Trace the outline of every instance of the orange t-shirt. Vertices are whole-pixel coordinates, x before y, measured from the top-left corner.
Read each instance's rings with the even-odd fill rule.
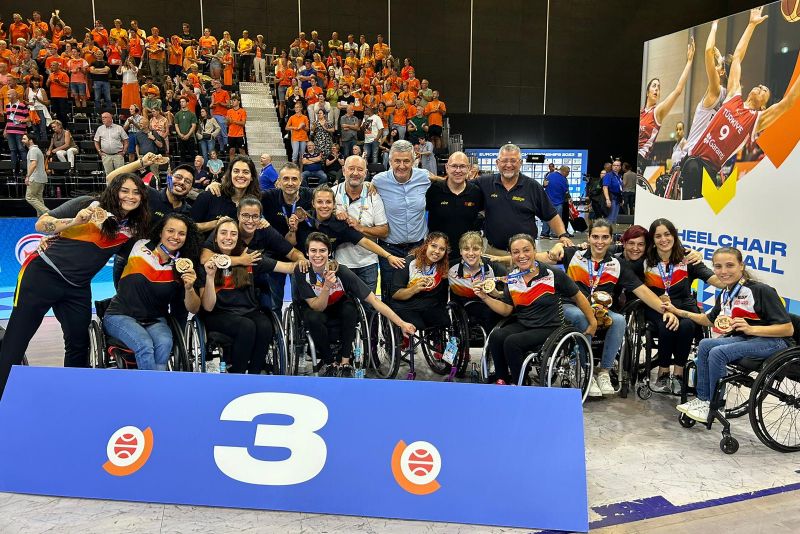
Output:
[[[116,46],[109,46],[107,50],[108,52],[108,63],[113,66],[117,67],[122,64],[121,51],[120,47]]]
[[[291,86],[291,81],[295,76],[295,72],[291,69],[279,69],[277,74],[280,80],[279,86]]]
[[[109,36],[114,39],[118,41],[122,38],[127,42],[128,38],[128,34],[126,30],[122,28],[118,29],[117,28],[113,28],[109,30]]]
[[[95,55],[96,51],[101,50],[95,46],[88,47],[90,46],[84,46],[81,50],[82,58],[90,65],[97,59]]]
[[[392,124],[395,125],[405,126],[407,122],[408,115],[407,114],[407,105],[404,103],[400,103],[395,109],[392,115],[393,117]]]
[[[409,79],[409,71],[414,68],[411,66],[404,66],[401,71],[401,77],[404,81]]]
[[[352,87],[355,79],[352,75],[343,75],[340,80],[340,86],[345,85],[345,84],[351,87],[351,89],[355,89]]]
[[[214,47],[216,47],[218,42],[216,38],[212,36],[207,37],[203,36],[198,41],[201,48],[201,54],[208,54],[212,53]]]
[[[345,59],[345,65],[346,65],[351,69],[351,73],[357,71],[359,65],[359,61],[358,58],[353,57],[349,57]]]
[[[66,61],[62,60],[64,59],[57,55],[48,56],[45,60],[45,68],[49,70],[51,69],[52,63],[57,62],[61,65],[62,69],[66,65]]]
[[[60,41],[64,35],[64,30],[56,30],[54,27],[53,31],[52,44],[54,44],[58,49],[60,46]]]
[[[12,54],[11,50],[6,49],[1,52],[0,53],[0,63],[4,63],[9,67],[9,71],[10,71],[11,63],[13,56],[13,52]]]
[[[402,91],[398,96],[398,100],[399,100],[407,104],[411,104],[414,100],[415,99],[415,95],[410,91]]]
[[[383,60],[386,58],[389,48],[386,43],[376,43],[373,47],[373,55],[376,60]]]
[[[424,115],[428,117],[428,121],[429,125],[443,126],[443,118],[442,120],[443,113],[446,113],[446,105],[441,101],[432,101],[427,104],[424,111]]]
[[[12,46],[16,45],[17,38],[24,38],[27,42],[30,30],[29,26],[24,23],[20,22],[21,23],[13,23],[9,25],[10,38],[10,45]]]
[[[414,93],[415,97],[415,99],[417,94],[420,90],[420,83],[419,79],[416,78],[412,80],[408,80],[408,90]]]
[[[149,55],[149,59],[156,60],[160,60],[164,59],[165,55],[165,48],[162,48],[158,45],[165,45],[165,41],[161,36],[156,37],[151,35],[147,39]]]
[[[367,106],[373,109],[377,109],[378,103],[379,103],[379,99],[378,95],[373,95],[369,94],[364,97],[364,101],[366,105]]]
[[[169,48],[170,53],[169,62],[170,65],[182,65],[183,59],[183,47],[178,43],[177,45],[171,44]]]
[[[305,97],[308,105],[311,105],[317,103],[323,93],[322,88],[318,87],[309,87],[306,91]]]
[[[69,76],[65,72],[60,70],[58,73],[51,73],[48,80],[51,98],[68,98],[68,88],[56,83],[55,80],[58,80],[64,83],[69,83]]]
[[[359,90],[351,93],[355,99],[354,104],[354,111],[364,111],[364,98],[362,92]]]
[[[137,58],[141,58],[143,55],[142,41],[140,36],[133,35],[129,43],[129,51],[131,56]]]
[[[247,117],[246,111],[241,107],[238,109],[229,109],[227,113],[227,117],[231,118],[231,121],[242,121],[246,121]],[[235,124],[232,122],[228,127],[228,137],[244,137],[244,127],[240,125]]]
[[[386,107],[386,111],[391,114],[394,110],[395,106],[394,107],[395,97],[396,99],[395,93],[391,92],[387,92],[382,95],[381,99],[383,103],[384,103]]]
[[[230,103],[230,94],[225,89],[221,89],[213,93],[212,98],[212,115],[226,116],[229,109],[219,104],[222,103]]]
[[[324,63],[320,61],[321,62],[313,62],[312,64],[313,68],[317,71],[318,74],[325,76],[327,72],[327,71],[326,67]]]
[[[34,30],[34,29],[38,27],[42,32],[43,36],[47,37],[46,36],[49,31],[49,26],[46,22],[42,21],[38,22],[34,22],[32,26],[30,28],[31,36],[33,36]]]
[[[292,115],[288,120],[287,125],[289,127],[298,127],[304,124],[308,127],[310,122],[304,113]],[[301,129],[291,131],[291,142],[299,141],[297,142],[308,141],[308,131]]]
[[[192,111],[195,115],[199,115],[198,114],[196,109],[198,100],[197,96],[192,92],[185,91],[180,96],[187,98],[188,102],[188,110]]]
[[[107,30],[103,29],[99,31],[94,28],[91,32],[94,41],[100,48],[104,48],[108,45],[109,41],[109,36]]]

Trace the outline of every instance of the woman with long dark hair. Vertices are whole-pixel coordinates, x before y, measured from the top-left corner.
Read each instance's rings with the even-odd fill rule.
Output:
[[[249,157],[241,155],[237,155],[230,164],[221,182],[218,195],[210,191],[202,192],[195,201],[189,214],[192,219],[196,221],[201,232],[208,233],[214,229],[218,220],[224,217],[235,219],[238,202],[243,198],[251,198],[260,199],[261,194],[255,165]]]
[[[21,268],[14,299],[14,306],[7,327],[0,354],[0,395],[4,388],[12,366],[20,364],[30,341],[50,307],[61,324],[65,341],[64,366],[69,367],[84,367],[88,365],[89,343],[88,327],[92,316],[91,293],[91,280],[106,264],[114,254],[126,247],[125,256],[134,241],[147,235],[151,216],[148,201],[148,190],[140,178],[134,174],[123,174],[113,178],[98,199],[86,196],[76,198],[41,216],[36,224],[36,231],[53,235],[43,241],[35,253],[30,255]]]
[[[106,310],[103,326],[107,334],[121,341],[134,352],[138,370],[166,370],[173,343],[172,334],[166,318],[171,306],[184,307],[188,312],[197,313],[200,306],[200,299],[195,290],[196,275],[194,266],[198,265],[201,237],[195,223],[185,215],[175,212],[166,215],[153,230],[150,239],[141,239],[134,244],[117,288],[117,293]]]

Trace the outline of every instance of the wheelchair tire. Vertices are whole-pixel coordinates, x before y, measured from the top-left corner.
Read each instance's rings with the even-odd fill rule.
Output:
[[[455,336],[457,339],[459,348],[457,360],[454,362],[457,367],[456,378],[465,378],[470,360],[470,335],[469,320],[466,311],[463,307],[451,303],[448,307],[454,329]]]
[[[104,339],[102,332],[102,328],[99,322],[93,319],[90,324],[89,330],[90,350],[90,367],[95,368],[103,368],[107,367],[106,362],[106,355]]]
[[[194,317],[187,321],[184,336],[186,341],[188,360],[189,358],[189,370],[192,372],[205,372],[204,365],[204,360],[205,342],[203,332],[198,323],[200,318]]]
[[[726,454],[730,455],[734,454],[738,451],[739,447],[738,440],[731,436],[724,436],[720,442],[720,449]]]
[[[285,375],[287,367],[287,353],[284,330],[282,323],[278,315],[273,310],[269,310],[267,314],[271,321],[273,330],[273,340],[268,353],[268,359],[272,366],[272,375]]]
[[[435,334],[442,337],[436,340],[431,340],[432,334],[431,329],[426,329],[427,331],[420,334],[421,340],[420,344],[421,350],[426,361],[433,372],[439,375],[443,376],[449,373],[451,366],[445,362],[442,356],[445,350],[445,347],[453,329],[449,328],[444,331],[440,330]],[[435,342],[436,346],[430,344]],[[438,353],[439,357],[435,357]]]
[[[369,337],[370,347],[365,356],[368,360],[367,371],[371,370],[375,377],[383,379],[394,379],[398,373],[400,361],[400,352],[402,336],[399,329],[379,313],[374,312],[369,319]]]
[[[593,360],[591,344],[585,336],[578,330],[571,326],[562,326],[550,335],[540,349],[540,382],[543,387],[556,387],[580,389],[583,403],[588,395],[589,384],[593,375]],[[583,344],[586,352],[586,364],[581,365],[578,344]]]
[[[285,341],[286,351],[286,367],[287,371],[286,374],[290,376],[297,376],[299,371],[299,358],[305,355],[297,355],[300,348],[298,326],[296,320],[294,307],[290,305],[284,312],[283,319],[284,331],[286,335]]]
[[[637,396],[642,400],[647,400],[652,397],[652,392],[648,386],[646,385],[640,385],[637,389]]]
[[[726,405],[723,412],[727,419],[733,419],[741,417],[747,414],[749,410],[749,392],[742,391],[747,387],[743,384],[735,384],[731,382],[726,384],[725,399]]]
[[[771,357],[761,369],[752,386],[749,402],[750,423],[755,434],[764,445],[778,452],[800,452],[800,388],[800,347],[795,346],[784,350]]]
[[[678,419],[681,426],[685,428],[690,428],[694,427],[697,421],[691,418],[684,413],[680,413]]]
[[[167,321],[173,336],[173,345],[170,360],[172,364],[172,371],[178,371],[187,372],[191,370],[183,331],[178,322],[172,315],[167,315]]]

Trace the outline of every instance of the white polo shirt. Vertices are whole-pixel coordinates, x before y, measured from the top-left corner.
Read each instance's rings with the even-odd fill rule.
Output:
[[[342,182],[333,188],[337,211],[347,211],[348,215],[358,221],[361,216],[360,225],[367,227],[381,226],[388,224],[382,199],[377,192],[373,195],[368,195],[366,185],[362,186],[362,195],[359,200],[351,201],[345,190],[346,184]],[[359,268],[368,266],[378,263],[378,256],[357,245],[348,243],[338,246],[335,255],[338,262],[350,268]]]

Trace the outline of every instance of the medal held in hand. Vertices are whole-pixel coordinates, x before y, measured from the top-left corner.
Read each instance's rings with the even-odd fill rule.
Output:
[[[231,265],[231,260],[229,256],[221,254],[215,254],[212,258],[212,260],[217,267],[221,269],[228,269]]]
[[[108,218],[108,212],[104,209],[99,206],[92,207],[91,221],[98,225],[102,225]]]
[[[496,283],[494,279],[488,279],[490,280],[485,280],[482,284],[481,283],[483,292],[488,294],[489,293],[493,292],[496,288]]]
[[[308,220],[309,216],[309,214],[301,207],[297,207],[294,212],[294,214],[297,218],[299,222],[302,222]]]
[[[730,333],[733,329],[733,317],[726,315],[719,315],[716,319],[714,323],[714,328],[722,334],[726,334]]]
[[[175,266],[178,273],[183,274],[187,272],[193,268],[193,263],[190,259],[186,258],[180,258],[175,262]]]
[[[336,273],[338,270],[339,266],[339,262],[334,259],[330,259],[326,264],[325,268],[326,272],[331,272]]]
[[[418,282],[423,289],[430,289],[434,287],[436,283],[435,278],[432,276],[424,276],[419,279],[419,282]]]

